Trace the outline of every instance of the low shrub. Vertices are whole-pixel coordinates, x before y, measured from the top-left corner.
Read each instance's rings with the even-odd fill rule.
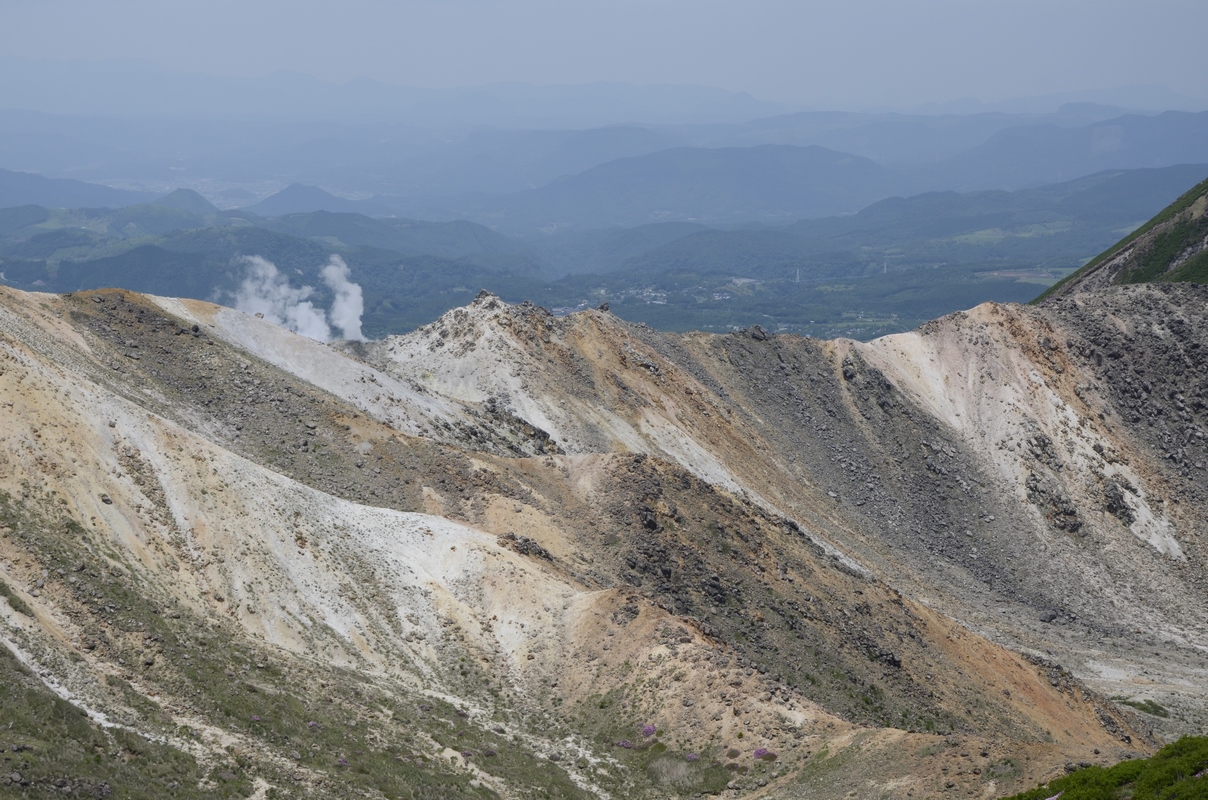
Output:
[[[1164,747],[1151,758],[1125,761],[1109,768],[1094,766],[1079,770],[1035,789],[1016,795],[1008,800],[1044,800],[1059,795],[1064,800],[1113,800],[1126,797],[1132,800],[1208,800],[1208,737],[1185,737]]]

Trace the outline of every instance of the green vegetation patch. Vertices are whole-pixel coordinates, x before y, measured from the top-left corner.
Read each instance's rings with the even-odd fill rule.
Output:
[[[82,710],[50,693],[6,648],[0,648],[0,719],[6,720],[0,735],[0,794],[22,792],[23,796],[38,797],[65,794],[69,789],[74,796],[106,796],[139,799],[246,797],[252,789],[249,781],[233,780],[205,790],[198,787],[204,776],[193,758],[185,753],[120,729],[103,729],[87,717]]]
[[[1203,235],[1205,227],[1205,217],[1197,219],[1185,219],[1173,224],[1171,228],[1154,237],[1153,242],[1141,256],[1136,266],[1121,273],[1117,282],[1124,284],[1142,283],[1166,279],[1169,267],[1188,246],[1192,244]]]
[[[8,603],[13,610],[28,617],[33,617],[34,613],[25,601],[14,593],[7,583],[0,579],[0,594]]]
[[[1150,759],[1125,761],[1110,768],[1094,766],[1079,770],[1046,785],[1014,796],[1009,800],[1045,800],[1059,794],[1062,800],[1115,800],[1120,797],[1135,800],[1203,800],[1208,797],[1208,737],[1186,737],[1163,748]]]
[[[1139,700],[1124,699],[1117,701],[1122,704],[1129,706],[1150,715],[1165,718],[1169,717],[1169,711],[1165,708],[1151,699]]]
[[[1204,180],[1186,192],[1156,216],[1076,271],[1052,286],[1031,302],[1038,303],[1052,295],[1067,283],[1095,269],[1118,254],[1123,249],[1158,226],[1172,219],[1191,208],[1195,202],[1208,194],[1208,180]],[[1155,279],[1162,274],[1178,251],[1174,248],[1172,256],[1169,252],[1182,237],[1171,236],[1172,232],[1158,238],[1158,246],[1149,252],[1138,269],[1131,270],[1122,277],[1121,282],[1132,283]],[[1169,257],[1163,262],[1153,253],[1159,249]],[[1186,224],[1193,225],[1204,220],[1203,216],[1197,220],[1191,220]],[[1152,277],[1143,277],[1155,271],[1158,265],[1162,268]],[[1198,267],[1208,274],[1208,263]],[[1180,280],[1193,280],[1190,278],[1180,278]],[[1183,228],[1180,224],[1175,230]]]
[[[1167,273],[1162,277],[1162,281],[1173,282],[1208,283],[1208,248],[1197,254]]]

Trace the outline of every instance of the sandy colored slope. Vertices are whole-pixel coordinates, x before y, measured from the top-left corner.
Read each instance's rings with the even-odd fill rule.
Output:
[[[1094,414],[1106,404],[1085,364],[1065,354],[1069,334],[1039,312],[984,307],[917,332],[864,345],[783,338],[663,336],[594,311],[563,320],[486,296],[419,331],[376,344],[358,358],[210,304],[109,293],[61,298],[2,290],[0,302],[0,491],[76,521],[88,552],[131,577],[142,595],[216,623],[294,663],[339,667],[396,688],[455,700],[486,719],[510,709],[512,730],[539,749],[577,753],[590,766],[567,768],[586,792],[607,794],[597,769],[621,771],[609,731],[649,720],[680,754],[769,747],[781,756],[766,772],[734,775],[737,787],[758,795],[758,778],[786,797],[943,790],[946,781],[986,797],[1046,776],[1065,763],[1149,749],[1143,724],[1083,684],[1106,674],[1060,669],[1052,656],[1088,658],[1087,645],[1038,620],[1060,575],[1080,594],[1066,605],[1101,628],[1146,626],[1191,648],[1203,643],[1203,611],[1164,576],[1198,574],[1201,545],[1168,502],[1169,487],[1147,448]],[[62,579],[34,595],[41,566],[19,537],[5,535],[4,577],[39,614],[19,638],[83,698],[91,676],[119,668],[86,645],[100,618]],[[1064,492],[1086,530],[1076,537],[1051,526],[1052,508],[1032,502],[1040,479]],[[901,720],[941,719],[946,736],[855,717],[862,693]],[[1131,484],[1128,526],[1104,511],[1100,491],[1107,481]],[[1102,641],[1098,660],[1137,674],[1131,640]],[[82,663],[47,658],[53,650],[85,654]],[[639,775],[631,791],[660,791]]]

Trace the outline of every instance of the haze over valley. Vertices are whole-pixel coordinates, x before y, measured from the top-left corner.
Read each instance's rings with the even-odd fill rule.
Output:
[[[242,281],[241,258],[262,256],[310,286],[329,255],[339,254],[366,293],[366,330],[377,336],[410,330],[487,288],[514,302],[529,300],[557,310],[609,305],[622,317],[669,330],[725,330],[758,324],[777,331],[873,338],[985,300],[1023,301],[1078,267],[1208,174],[1208,112],[1127,113],[1119,107],[1068,103],[1049,113],[945,115],[799,112],[736,123],[624,124],[592,129],[408,128],[263,119],[217,122],[67,117],[20,111],[1,115],[9,158],[36,172],[0,171],[0,197],[10,209],[0,230],[4,283],[60,291],[117,285],[167,295],[220,300]],[[575,94],[589,107],[601,88],[530,93],[554,105]],[[642,113],[641,91],[617,87],[618,113]],[[664,86],[662,93],[689,102],[700,91]],[[724,92],[701,99],[729,109]]]

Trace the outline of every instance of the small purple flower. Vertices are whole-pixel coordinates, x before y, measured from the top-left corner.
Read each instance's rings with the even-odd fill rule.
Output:
[[[465,758],[469,758],[473,755],[472,751],[467,750],[461,752],[461,756]]]
[[[615,743],[616,746],[628,749],[632,748],[632,744],[631,741],[626,739],[627,740],[620,740]]]
[[[652,724],[646,724],[641,730],[643,736],[647,738],[653,736],[656,732],[656,727]]]
[[[350,763],[343,757],[338,757],[336,762],[338,767],[347,767]]]
[[[768,749],[762,747],[755,750],[753,754],[754,758],[758,759],[762,758],[768,754]]]
[[[314,721],[308,721],[307,723],[307,727],[312,730],[318,727],[318,723]]]
[[[699,754],[695,753],[688,753],[685,757],[686,761],[693,762],[698,761],[700,758]]]
[[[254,722],[260,722],[262,718],[258,715],[252,715],[250,719]]]

